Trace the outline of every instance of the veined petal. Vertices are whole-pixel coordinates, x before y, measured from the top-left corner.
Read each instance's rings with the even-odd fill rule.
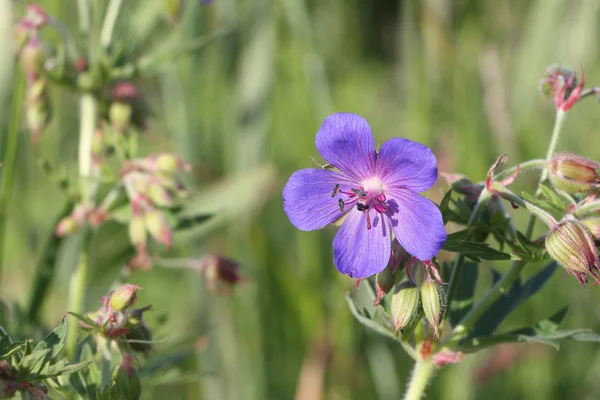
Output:
[[[397,240],[407,252],[420,260],[428,260],[435,256],[441,248],[447,236],[445,230],[441,214],[437,206],[429,200],[414,192],[400,189],[388,193],[387,210],[387,215],[390,219],[392,229]]]
[[[436,163],[436,159],[431,149],[424,145],[404,138],[391,138],[382,145],[377,157],[376,165],[377,171],[377,175],[387,188],[407,188],[415,192],[421,192],[430,188],[436,181],[438,174]]]
[[[350,208],[341,211],[338,203],[340,196],[332,197],[334,189],[339,184],[339,190],[348,191],[357,184],[350,181],[341,173],[336,171],[319,169],[303,169],[293,173],[284,188],[282,195],[284,206],[284,210],[293,225],[302,230],[308,231],[322,228],[342,217]]]
[[[391,235],[389,221],[373,210],[368,210],[363,212],[353,209],[348,214],[340,229],[336,235],[333,243],[334,255],[334,264],[339,271],[354,278],[365,278],[381,272],[386,266],[390,258],[391,252]],[[366,215],[370,212],[371,229],[367,229]]]
[[[316,135],[315,143],[318,151],[327,162],[349,176],[358,178],[357,181],[361,181],[371,177],[375,167],[375,146],[370,127],[365,119],[355,114],[347,113],[336,113],[327,117]]]

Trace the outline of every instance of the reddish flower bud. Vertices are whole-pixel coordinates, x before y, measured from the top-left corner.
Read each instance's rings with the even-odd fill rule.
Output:
[[[135,101],[138,97],[138,92],[136,88],[132,83],[128,82],[120,82],[113,87],[112,92],[112,97],[114,101],[119,102],[130,102]]]
[[[152,237],[157,241],[171,248],[172,242],[172,234],[165,214],[157,209],[153,209],[145,213],[144,218],[145,225],[147,230]]]
[[[129,284],[125,284],[120,287],[114,291],[110,297],[109,304],[112,310],[117,311],[121,311],[128,307],[132,306],[135,304],[137,297],[137,290],[141,289],[141,287],[137,285]]]
[[[202,273],[208,288],[214,291],[217,290],[225,293],[229,287],[241,282],[242,278],[239,273],[240,264],[231,259],[216,255],[207,255],[193,266]]]
[[[23,20],[28,22],[33,28],[38,29],[42,27],[47,24],[49,20],[49,16],[43,9],[40,5],[33,3],[26,5],[27,12]]]
[[[545,76],[540,82],[540,90],[546,97],[551,98],[555,105],[556,109],[565,112],[569,110],[579,99],[583,90],[584,82],[584,76],[583,69],[581,69],[581,78],[578,84],[576,75],[573,70],[556,65],[552,65],[547,68]]]
[[[585,283],[587,276],[590,274],[596,283],[600,283],[598,272],[600,269],[598,262],[598,254],[594,242],[590,233],[580,221],[569,219],[562,221],[552,228],[548,234],[545,242],[546,250],[550,256],[569,272],[575,276],[581,284]]]
[[[600,218],[594,217],[589,217],[591,218],[586,218],[580,221],[587,229],[591,234],[593,237],[595,242],[598,243],[600,242]]]
[[[67,236],[79,230],[82,226],[70,215],[60,220],[55,230],[55,236],[62,237]]]
[[[594,161],[571,153],[557,153],[552,159],[550,163],[549,176],[551,183],[558,189],[571,193],[576,193],[585,192],[597,187],[600,182],[600,176],[597,171],[600,167],[600,165]]]

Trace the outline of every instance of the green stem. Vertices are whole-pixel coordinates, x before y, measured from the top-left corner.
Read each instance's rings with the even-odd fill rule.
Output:
[[[422,399],[426,388],[435,371],[435,367],[430,357],[429,359],[423,360],[416,362],[404,398],[404,400],[418,400]]]
[[[84,303],[88,270],[88,262],[87,243],[83,243],[81,252],[80,252],[78,265],[73,275],[71,276],[69,286],[69,298],[68,311],[82,314],[84,310]],[[78,330],[76,328],[78,321],[75,317],[71,316],[70,327],[72,328],[68,330],[66,345],[67,355],[71,360],[75,360],[76,352],[76,342]],[[85,238],[89,233],[84,231],[84,242],[88,242]]]
[[[600,201],[596,201],[581,206],[576,209],[573,214],[577,217],[582,217],[589,213],[596,212],[600,209]]]
[[[117,18],[122,4],[122,0],[111,0],[107,8],[100,35],[100,42],[101,46],[105,48],[109,46],[112,39],[112,37],[116,23]]]
[[[547,165],[547,160],[543,159],[536,159],[518,164],[499,173],[494,176],[495,181],[501,181],[501,180],[510,176],[515,173],[517,169],[522,172],[527,170],[534,169],[545,168]]]
[[[448,288],[446,304],[450,306],[455,292],[465,258],[463,254],[459,254],[457,257],[453,266]],[[491,195],[491,193],[484,188],[481,192],[477,202],[474,208],[467,224],[467,228],[472,227],[479,219]]]
[[[510,267],[502,277],[467,314],[453,331],[442,343],[442,347],[452,347],[465,337],[473,326],[490,307],[508,290],[518,277],[526,264],[526,262],[518,260],[512,262]],[[554,127],[546,158],[548,162],[552,159],[565,120],[566,114],[559,110],[557,113]],[[534,215],[530,215],[527,230],[527,237],[531,238],[535,221]],[[547,168],[542,172],[536,193],[537,197],[541,192],[540,186],[548,176]]]
[[[12,104],[12,110],[4,157],[3,168],[3,177],[0,189],[0,281],[3,268],[4,260],[4,246],[6,235],[7,218],[9,203],[12,196],[14,171],[17,150],[19,139],[19,128],[21,115],[24,87],[24,75],[21,68],[18,68]]]

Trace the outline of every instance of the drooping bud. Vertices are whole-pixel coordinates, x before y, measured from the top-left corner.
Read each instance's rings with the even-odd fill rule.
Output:
[[[44,63],[46,59],[46,51],[42,43],[37,34],[30,34],[26,43],[20,53],[21,60],[24,70],[29,81],[33,81],[37,79],[42,71]]]
[[[137,248],[143,247],[144,249],[146,246],[146,238],[147,234],[146,227],[145,217],[141,215],[134,215],[131,220],[128,227],[130,243]]]
[[[190,168],[189,164],[184,163],[180,158],[170,153],[161,153],[157,155],[155,160],[158,171],[163,172],[169,173],[173,173],[182,170],[189,170]]]
[[[579,193],[588,191],[596,187],[600,184],[600,176],[597,171],[600,167],[600,165],[594,161],[571,153],[557,153],[552,159],[550,163],[549,174],[550,180],[553,186],[568,193]]]
[[[410,324],[419,314],[420,300],[420,295],[418,287],[411,281],[407,280],[400,284],[392,296],[391,303],[391,311],[392,323],[397,333]]]
[[[421,294],[421,298],[423,310],[426,318],[434,330],[434,337],[439,338],[439,330],[445,306],[445,297],[441,285],[431,279],[427,279],[420,288]]]
[[[598,262],[598,254],[592,236],[582,223],[576,220],[569,219],[565,219],[551,229],[546,238],[545,244],[546,250],[550,256],[569,272],[577,278],[582,285],[585,282],[588,275],[592,276],[596,283],[600,283],[598,272],[600,269]]]
[[[156,206],[163,207],[173,207],[173,200],[171,194],[159,183],[152,180],[149,184],[147,193],[149,197]]]
[[[165,214],[157,209],[153,209],[145,213],[144,220],[146,228],[152,237],[157,241],[171,248],[172,242],[172,234]]]
[[[110,297],[109,304],[112,310],[117,311],[121,311],[126,308],[134,305],[137,297],[137,290],[141,289],[141,287],[137,285],[129,284],[125,284],[120,287],[114,291]]]
[[[547,68],[544,78],[540,82],[539,88],[546,97],[551,98],[555,105],[556,109],[565,112],[569,111],[572,107],[579,99],[583,90],[585,80],[583,70],[581,68],[580,77],[580,82],[578,82],[576,74],[573,70],[556,65],[552,65]]]

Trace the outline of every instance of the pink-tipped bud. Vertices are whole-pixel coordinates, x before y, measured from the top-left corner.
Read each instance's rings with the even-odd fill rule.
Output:
[[[434,330],[434,337],[439,339],[439,330],[445,306],[445,296],[442,287],[438,283],[431,279],[427,279],[420,288],[422,306],[426,318]]]
[[[550,181],[555,187],[568,193],[577,193],[586,192],[596,187],[600,184],[600,176],[597,171],[600,167],[600,165],[594,161],[571,153],[557,153],[552,159],[550,163],[549,174]]]
[[[147,193],[148,196],[155,205],[161,207],[173,207],[173,200],[171,194],[161,185],[157,182],[150,182]]]
[[[118,387],[118,391],[123,398],[128,399],[139,399],[141,396],[141,381],[137,369],[133,364],[135,359],[132,353],[128,353],[123,356],[123,362],[117,367],[116,374],[114,378],[116,387]]]
[[[138,92],[136,88],[132,83],[128,82],[120,82],[113,87],[112,92],[112,99],[117,102],[130,102],[135,101],[138,97]]]
[[[418,287],[411,281],[407,280],[400,284],[392,296],[391,303],[391,313],[392,323],[395,329],[396,333],[402,330],[413,322],[417,318],[419,317],[420,305],[420,295]]]
[[[145,213],[144,220],[146,228],[152,237],[157,241],[169,247],[173,246],[172,245],[172,234],[165,214],[157,209],[153,209]]]
[[[41,6],[35,3],[27,4],[27,12],[23,20],[28,22],[34,29],[38,29],[42,27],[47,24],[49,20],[49,16]]]
[[[27,42],[31,34],[35,34],[32,28],[31,24],[25,21],[20,21],[15,27],[13,32],[13,36],[15,49],[17,54],[19,54]]]
[[[131,120],[133,111],[131,104],[120,102],[112,102],[109,108],[109,119],[113,128],[118,132],[123,132],[128,126]]]
[[[597,283],[600,283],[598,276],[600,269],[598,262],[598,254],[592,236],[582,223],[576,220],[569,219],[565,219],[552,228],[546,237],[545,246],[548,253],[554,260],[572,274],[583,284],[586,280],[587,276],[591,275]]]
[[[55,236],[62,237],[67,236],[77,231],[81,228],[81,225],[76,219],[69,215],[60,220],[55,230]]]
[[[180,170],[184,170],[189,171],[191,167],[180,159],[180,158],[170,153],[160,153],[156,155],[155,161],[158,171],[168,173],[172,173],[176,172]]]
[[[132,306],[135,304],[137,297],[137,290],[141,289],[141,287],[137,285],[129,284],[125,284],[120,287],[114,291],[110,297],[109,304],[110,308],[114,311],[121,311],[128,307]]]
[[[31,81],[35,81],[40,75],[43,70],[43,66],[46,59],[46,51],[42,43],[37,34],[30,34],[26,43],[22,49],[20,56],[21,61],[28,80]]]
[[[137,215],[132,217],[128,227],[129,234],[129,238],[131,243],[134,247],[139,248],[146,247],[146,239],[147,235],[145,217],[141,215]]]

